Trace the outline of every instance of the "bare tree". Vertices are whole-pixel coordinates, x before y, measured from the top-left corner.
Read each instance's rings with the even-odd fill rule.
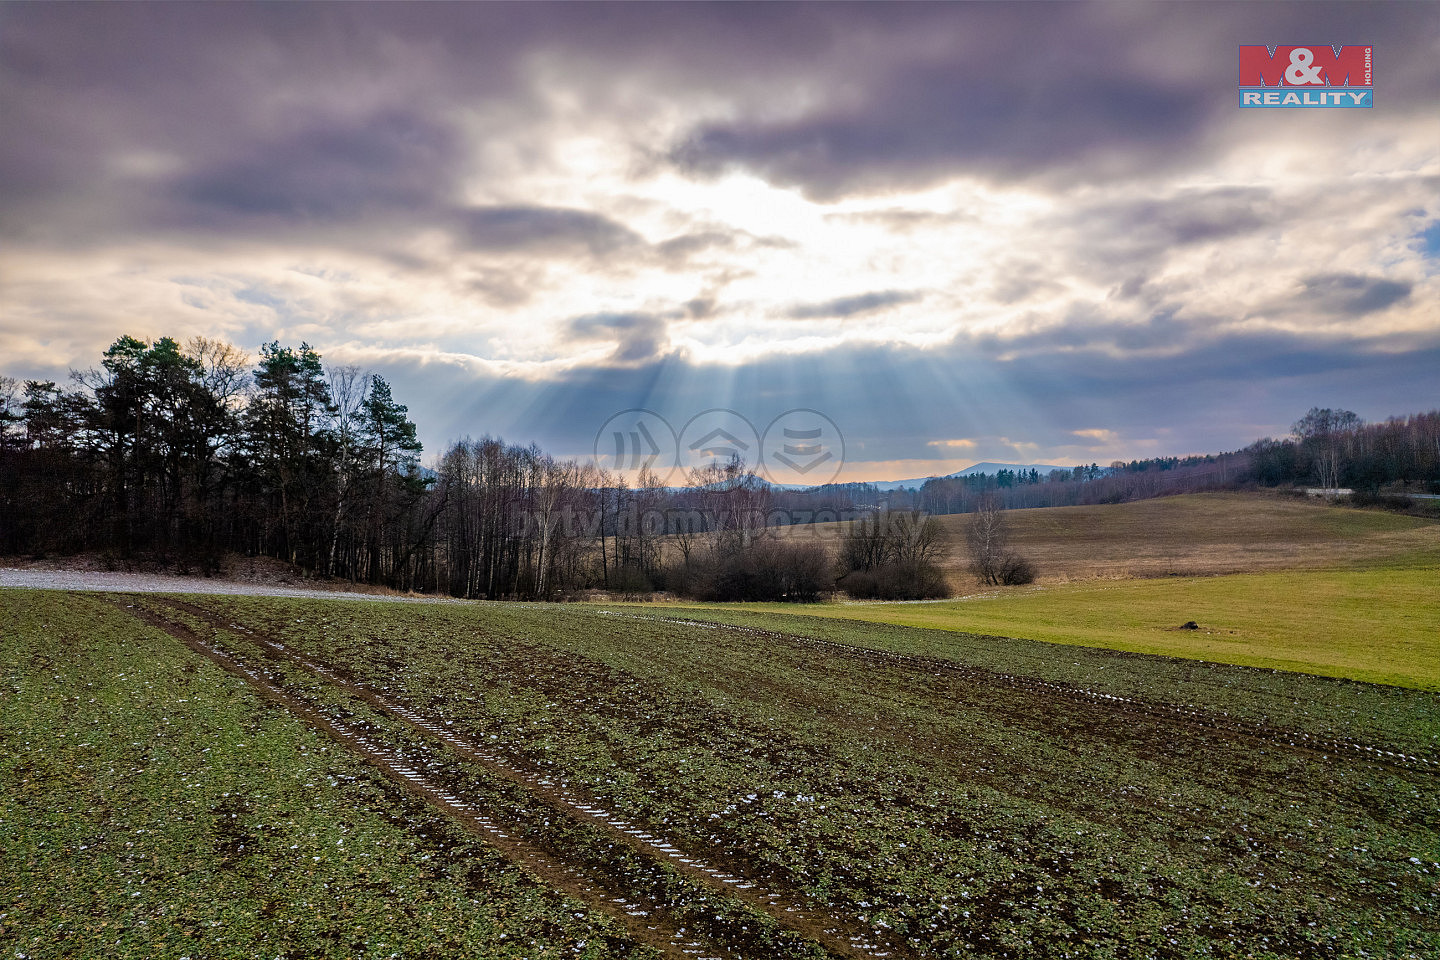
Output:
[[[890,512],[891,526],[889,536],[896,561],[902,564],[931,564],[940,560],[946,552],[942,526],[937,519],[917,510]]]
[[[1009,551],[1009,525],[1001,502],[997,496],[987,495],[980,500],[966,527],[966,540],[971,560],[971,571],[986,585],[996,585],[1000,583],[999,572],[1002,561]]]
[[[0,451],[10,446],[19,446],[21,439],[21,426],[25,420],[21,386],[18,380],[11,377],[0,375]]]
[[[1010,530],[1003,504],[999,498],[992,494],[981,499],[966,528],[966,538],[971,560],[971,571],[986,585],[1018,585],[1033,582],[1035,578],[1034,566],[1027,560],[1013,552],[1010,546]]]
[[[337,568],[337,558],[342,531],[348,519],[349,497],[353,475],[353,462],[357,438],[357,422],[368,391],[369,379],[356,364],[326,368],[331,397],[336,407],[334,418],[335,442],[336,494],[327,569],[332,574]]]
[[[1327,408],[1312,408],[1303,418],[1293,425],[1292,430],[1303,451],[1309,454],[1320,487],[1330,490],[1339,488],[1353,441],[1363,422],[1354,412],[1346,410],[1334,410]]]
[[[249,382],[248,370],[251,360],[248,354],[233,345],[222,341],[197,336],[191,338],[186,345],[186,354],[198,362],[201,369],[200,380],[206,391],[221,406],[232,410],[238,405]]]

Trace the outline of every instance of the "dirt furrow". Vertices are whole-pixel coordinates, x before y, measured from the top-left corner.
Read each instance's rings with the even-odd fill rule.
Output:
[[[244,664],[182,624],[146,609],[112,600],[115,605],[150,626],[163,631],[253,687],[263,698],[280,705],[315,729],[320,730],[413,794],[484,840],[531,875],[618,922],[630,938],[675,960],[695,960],[701,958],[745,960],[734,953],[700,941],[695,936],[652,914],[642,920],[637,914],[643,908],[620,890],[605,886],[577,867],[562,862],[510,832],[494,815],[428,779],[414,764],[396,756],[395,752],[346,724],[329,717],[275,683],[262,672]]]
[[[773,919],[779,925],[817,943],[833,956],[881,958],[910,953],[907,945],[889,939],[882,932],[852,920],[835,917],[808,907],[795,891],[783,891],[757,878],[738,876],[710,864],[694,852],[684,850],[663,837],[632,824],[592,798],[546,775],[517,768],[513,762],[486,749],[389,695],[378,692],[312,656],[294,650],[277,637],[232,621],[196,604],[168,597],[155,599],[212,627],[240,634],[270,654],[293,663],[378,710],[445,744],[453,753],[518,786],[562,815],[589,825],[713,892],[738,900]]]
[[[825,651],[867,662],[949,674],[974,681],[1110,709],[1114,711],[1243,737],[1283,749],[1325,756],[1337,755],[1410,770],[1440,774],[1440,759],[1407,753],[1353,739],[1329,737],[1269,726],[1188,705],[1170,704],[1108,694],[1076,686],[972,667],[945,659],[893,652],[758,628],[684,618],[652,617],[602,610],[602,615],[669,623],[705,629],[723,629]]]

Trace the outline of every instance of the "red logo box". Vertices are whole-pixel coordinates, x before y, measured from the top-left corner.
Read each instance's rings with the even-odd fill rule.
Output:
[[[1368,45],[1353,45],[1338,47],[1327,45],[1302,45],[1276,46],[1273,51],[1265,45],[1240,45],[1239,50],[1239,83],[1241,87],[1312,86],[1347,86],[1372,87],[1373,46]]]

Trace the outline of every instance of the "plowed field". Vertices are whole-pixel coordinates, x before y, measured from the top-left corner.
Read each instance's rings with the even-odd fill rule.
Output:
[[[1,591],[4,726],[0,726],[0,948],[28,956],[911,957],[1433,956],[1440,943],[1440,698],[1431,693],[1222,665],[951,634],[941,657],[925,631],[803,618],[732,614],[724,624],[625,609]]]

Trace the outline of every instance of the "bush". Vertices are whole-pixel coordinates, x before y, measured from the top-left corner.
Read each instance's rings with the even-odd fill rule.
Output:
[[[649,594],[655,587],[641,570],[633,566],[626,566],[612,574],[609,591],[629,598]]]
[[[1036,578],[1036,572],[1032,563],[1028,559],[1012,554],[1007,556],[1000,562],[996,575],[1000,585],[1023,585],[1033,583]]]
[[[752,542],[748,547],[692,564],[687,568],[672,568],[665,577],[667,585],[679,595],[711,601],[759,601],[816,602],[834,589],[834,579],[830,572],[831,562],[823,547],[818,544],[780,541],[772,538],[761,538]]]
[[[1385,492],[1359,489],[1354,491],[1348,499],[1352,505],[1364,507],[1376,507],[1401,512],[1409,510],[1414,504],[1413,498],[1403,493]]]
[[[840,556],[840,584],[850,596],[859,599],[907,600],[945,598],[950,595],[948,584],[937,563],[945,554],[944,532],[938,521],[920,511],[898,511],[882,510],[874,516],[857,521],[842,546]]]
[[[850,597],[857,599],[896,600],[941,599],[951,596],[951,592],[942,571],[931,563],[891,564],[878,566],[868,570],[855,570],[844,575],[838,583]]]

